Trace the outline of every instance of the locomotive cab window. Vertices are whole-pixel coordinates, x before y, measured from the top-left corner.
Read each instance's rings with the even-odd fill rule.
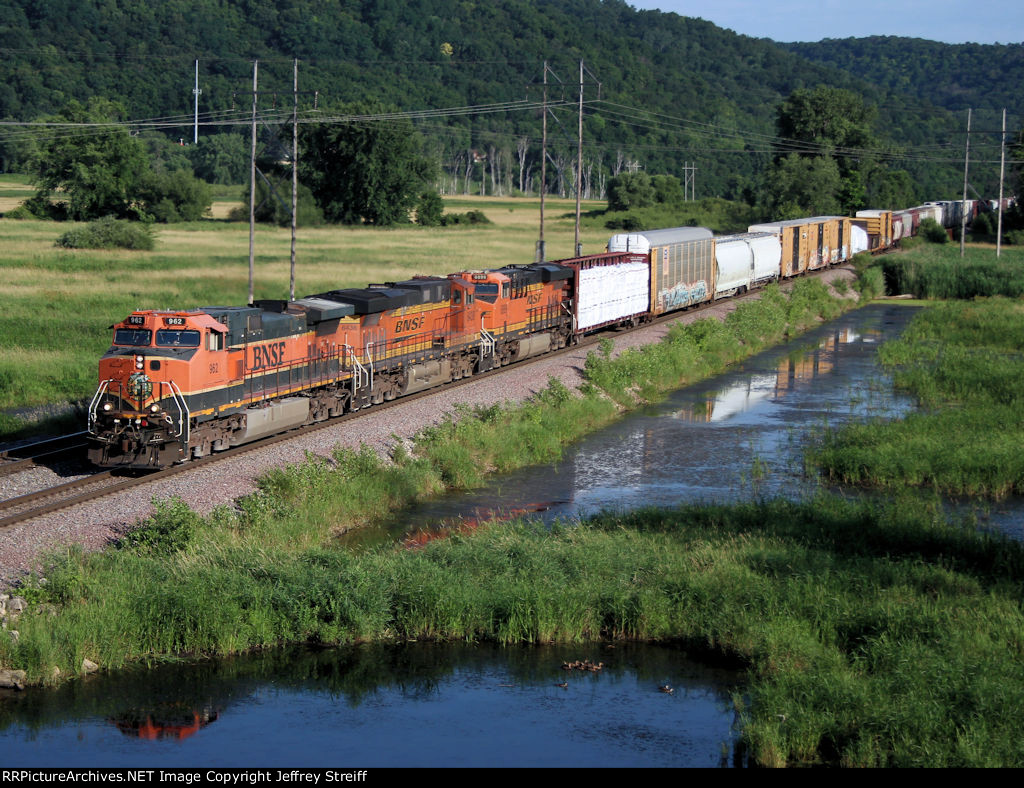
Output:
[[[207,349],[211,351],[218,351],[224,349],[224,336],[221,332],[211,331],[207,333],[208,338]]]
[[[482,300],[492,304],[496,302],[498,295],[498,283],[478,283],[475,288],[475,295]]]
[[[502,297],[506,299],[510,297],[510,282],[502,282]]]
[[[118,345],[141,346],[150,346],[152,335],[151,329],[133,329],[121,328],[115,330],[113,344]]]
[[[452,295],[452,303],[455,305],[461,305],[462,301],[462,290],[454,289]]]
[[[196,330],[177,330],[163,329],[157,331],[156,342],[157,346],[162,347],[200,347],[200,332]]]

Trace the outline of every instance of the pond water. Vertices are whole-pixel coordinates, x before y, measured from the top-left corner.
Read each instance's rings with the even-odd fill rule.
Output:
[[[581,766],[714,766],[740,764],[743,756],[737,751],[732,693],[737,688],[737,672],[701,666],[676,647],[635,644],[566,648],[412,644],[314,651],[293,649],[246,657],[93,676],[52,691],[30,691],[9,695],[0,702],[0,746],[6,766],[232,767]],[[606,663],[600,671],[565,670],[561,664],[578,660]]]
[[[569,648],[506,648],[410,644],[321,651],[288,650],[244,658],[94,677],[51,691],[28,691],[0,700],[0,750],[11,765],[146,766],[705,766],[742,765],[743,755],[737,751],[734,694],[742,691],[741,672],[709,669],[673,647],[640,645]],[[873,305],[847,315],[787,345],[756,356],[722,376],[688,388],[579,442],[557,463],[508,474],[471,493],[446,496],[402,512],[384,527],[348,535],[351,547],[404,540],[414,544],[491,517],[529,512],[545,518],[568,518],[601,510],[808,493],[816,482],[804,475],[802,450],[815,430],[854,417],[899,415],[912,407],[876,365],[875,351],[882,341],[899,335],[916,310],[900,305]],[[1013,501],[984,515],[1005,531],[1021,530]],[[578,659],[607,663],[601,671],[564,670],[561,663]]]

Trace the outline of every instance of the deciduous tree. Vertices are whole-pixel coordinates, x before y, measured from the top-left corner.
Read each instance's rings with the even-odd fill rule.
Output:
[[[420,139],[409,120],[376,119],[385,109],[377,104],[362,104],[346,107],[346,114],[339,119],[305,127],[301,135],[300,178],[309,186],[327,221],[354,224],[362,222],[377,225],[389,225],[406,221],[424,187],[434,175],[433,163],[422,155]]]
[[[85,106],[73,101],[49,121],[56,123],[90,124],[57,131],[49,141],[41,144],[33,164],[34,183],[38,189],[36,200],[37,204],[55,197],[67,217],[78,220],[89,220],[108,215],[123,218],[134,216],[134,189],[149,165],[143,145],[125,127],[116,124],[124,115],[123,108],[114,102],[96,97]]]

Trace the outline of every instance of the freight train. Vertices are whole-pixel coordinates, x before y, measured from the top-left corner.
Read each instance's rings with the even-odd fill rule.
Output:
[[[604,253],[563,260],[456,273],[318,293],[292,301],[261,300],[247,306],[217,306],[178,311],[140,310],[113,326],[113,343],[99,362],[99,385],[88,407],[89,460],[102,467],[157,469],[403,396],[561,348],[600,328],[639,324],[659,316],[849,260],[858,251],[881,251],[916,233],[922,218],[930,217],[947,227],[958,226],[965,211],[974,216],[977,202],[932,203],[904,211],[863,211],[854,217],[821,217],[751,225],[747,233],[716,237],[707,228],[689,227],[613,235]]]

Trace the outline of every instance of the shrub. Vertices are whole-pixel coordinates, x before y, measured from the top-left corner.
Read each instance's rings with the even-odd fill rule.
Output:
[[[927,217],[922,220],[919,227],[918,235],[931,243],[935,243],[942,244],[947,243],[949,239],[945,229],[933,218]]]
[[[200,220],[208,211],[212,201],[210,186],[194,176],[190,171],[177,170],[169,172],[152,172],[142,179],[138,187],[137,199],[142,211],[157,222],[168,223]]]
[[[117,544],[118,549],[165,555],[182,551],[192,543],[200,522],[200,516],[189,508],[181,499],[173,498],[155,502],[156,512],[138,528],[129,532]]]
[[[428,190],[421,194],[416,205],[416,223],[423,226],[436,226],[441,225],[442,221],[443,207],[443,201],[439,194],[433,190]]]
[[[994,235],[994,230],[991,213],[986,212],[982,212],[973,221],[971,227],[972,234],[985,236]]]
[[[4,218],[24,220],[33,220],[39,218],[24,204],[22,204],[3,214]]]
[[[885,278],[882,269],[875,267],[870,267],[861,272],[855,287],[859,292],[862,300],[870,300],[885,294]]]
[[[623,230],[627,232],[634,232],[644,229],[644,222],[636,216],[628,214],[619,218],[608,220],[605,224],[605,228],[613,230]]]
[[[443,226],[450,226],[462,224],[493,224],[482,211],[476,210],[472,210],[462,214],[444,214],[441,218],[440,224]]]
[[[148,224],[114,219],[112,216],[104,218],[76,227],[60,236],[55,243],[58,247],[88,249],[113,248],[148,251],[153,249],[155,240],[153,228]]]

